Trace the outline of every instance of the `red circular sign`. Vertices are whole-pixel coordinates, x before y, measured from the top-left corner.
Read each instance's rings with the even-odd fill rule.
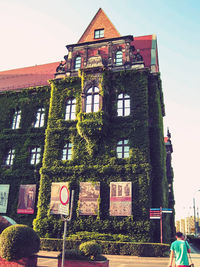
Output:
[[[63,185],[60,190],[60,200],[62,205],[67,205],[69,201],[69,191],[67,187],[68,186]]]

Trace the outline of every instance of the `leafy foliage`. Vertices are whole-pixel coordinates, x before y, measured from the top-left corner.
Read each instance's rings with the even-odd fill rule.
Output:
[[[17,225],[13,225],[8,227],[1,233],[0,238],[0,248],[1,246],[0,255],[1,257],[9,261],[21,259],[21,258],[30,256],[34,253],[38,252],[40,247],[40,240],[38,236],[35,231],[31,228],[25,225],[21,225],[19,224]]]

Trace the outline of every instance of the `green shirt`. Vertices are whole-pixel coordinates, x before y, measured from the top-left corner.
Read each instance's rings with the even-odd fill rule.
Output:
[[[177,240],[175,241],[171,244],[171,248],[170,249],[174,252],[175,256],[175,261],[176,265],[189,265],[187,253],[188,248],[189,250],[189,245],[187,241],[181,240]]]

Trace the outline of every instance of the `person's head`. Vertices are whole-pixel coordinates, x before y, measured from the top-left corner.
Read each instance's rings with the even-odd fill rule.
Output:
[[[176,234],[176,238],[179,239],[184,239],[184,236],[182,232],[177,232]]]

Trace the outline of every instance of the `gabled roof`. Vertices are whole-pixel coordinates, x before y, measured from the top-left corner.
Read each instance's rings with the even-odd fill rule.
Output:
[[[120,35],[116,28],[115,27],[109,19],[103,10],[100,8],[90,23],[81,37],[78,42],[79,43],[81,43],[94,41],[97,39],[94,39],[94,30],[97,29],[104,29],[104,37],[101,39],[120,37]]]
[[[29,87],[40,86],[49,85],[48,80],[50,79],[54,79],[54,74],[56,73],[56,69],[58,66],[60,62],[55,62],[53,63],[45,64],[22,68],[5,71],[0,72],[0,92],[3,91],[13,91],[19,89],[27,88]]]

